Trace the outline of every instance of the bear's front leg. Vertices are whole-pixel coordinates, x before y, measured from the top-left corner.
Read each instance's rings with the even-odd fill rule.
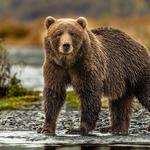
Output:
[[[38,133],[42,133],[50,135],[55,135],[56,124],[57,118],[61,108],[64,103],[65,98],[65,94],[64,91],[59,92],[49,89],[45,88],[44,91],[45,98],[44,103],[45,117],[45,121],[43,127],[38,129],[37,131]]]
[[[92,94],[90,91],[86,91],[85,93],[81,93],[80,95],[81,99],[81,125],[80,123],[81,134],[85,135],[89,133],[88,132],[94,129],[96,125],[96,121],[97,121],[100,110],[100,100],[98,96],[95,96],[97,95],[93,92]]]
[[[80,98],[81,104],[81,118],[80,127],[76,129],[70,129],[66,132],[69,134],[77,134],[86,135],[95,128],[96,124],[96,120],[97,121],[101,106],[100,99],[100,94],[101,92],[97,89],[99,89],[96,85],[98,84],[93,84],[92,80],[86,80],[86,82],[78,82],[81,84],[75,84],[78,85],[73,87],[78,87],[75,89]]]
[[[58,68],[56,67],[58,66],[53,66],[52,64],[48,63],[49,64],[45,64],[44,69],[44,83],[45,87],[43,92],[44,102],[45,117],[45,121],[43,127],[40,127],[37,131],[38,133],[42,133],[50,135],[55,135],[56,124],[57,118],[62,107],[64,103],[66,94],[65,83],[65,76],[62,71]]]

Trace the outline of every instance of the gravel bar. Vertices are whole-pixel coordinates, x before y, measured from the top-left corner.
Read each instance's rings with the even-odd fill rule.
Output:
[[[4,146],[21,144],[25,145],[26,143],[29,147],[30,143],[32,146],[40,144],[41,145],[48,144],[52,146],[55,145],[67,145],[90,144],[102,144],[106,145],[113,144],[136,145],[140,145],[150,147],[150,133],[147,129],[150,124],[150,113],[144,109],[136,111],[135,109],[133,112],[131,122],[130,124],[129,135],[125,136],[114,136],[110,134],[101,134],[99,131],[100,128],[109,125],[109,111],[106,109],[102,109],[95,130],[88,136],[73,135],[69,135],[65,134],[68,129],[79,126],[80,111],[66,111],[63,109],[60,114],[58,119],[56,133],[57,136],[51,137],[53,136],[47,136],[40,134],[36,134],[36,129],[42,125],[44,121],[44,113],[39,107],[33,108],[35,107],[29,107],[31,108],[21,110],[11,111],[0,111],[0,146]]]
[[[36,111],[28,110],[18,110],[14,111],[1,111],[0,114],[0,131],[34,131],[40,126],[42,126],[42,124],[44,121],[44,113],[43,111],[35,110]],[[150,133],[147,129],[150,124],[150,114],[147,110],[143,109],[139,110],[134,110],[132,114],[132,117],[129,130],[129,134],[148,135],[150,135]],[[59,116],[57,124],[57,133],[65,133],[67,129],[73,128],[74,127],[78,127],[79,125],[80,112],[78,111],[68,111],[62,110]],[[99,129],[102,127],[110,125],[109,124],[109,111],[106,109],[102,109],[100,115],[99,114],[99,119],[97,123],[97,125],[94,131],[93,132],[99,133]]]

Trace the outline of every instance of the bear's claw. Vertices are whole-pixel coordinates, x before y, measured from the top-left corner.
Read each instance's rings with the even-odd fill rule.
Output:
[[[100,129],[100,132],[103,133],[110,133],[114,135],[127,135],[128,133],[129,132],[124,130],[118,129],[113,129],[112,127],[108,126],[109,127],[104,127]]]
[[[112,131],[111,127],[109,125],[108,127],[104,127],[100,128],[100,132],[103,133],[107,133]]]
[[[55,134],[55,132],[53,132],[49,129],[44,127],[40,127],[37,129],[37,133],[46,134],[44,135],[54,136]]]
[[[66,134],[71,134],[75,135],[78,134],[83,135],[84,135],[84,136],[89,134],[85,132],[84,132],[79,128],[74,128],[72,129],[68,129],[66,132]]]
[[[74,128],[76,129],[68,129],[66,132],[66,134],[80,134],[81,132],[82,131],[78,128]]]

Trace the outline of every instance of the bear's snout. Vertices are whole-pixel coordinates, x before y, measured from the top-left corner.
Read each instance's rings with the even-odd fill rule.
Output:
[[[73,52],[73,49],[72,44],[68,43],[64,43],[60,46],[59,51],[60,52],[64,54],[69,54]]]
[[[69,51],[71,46],[70,43],[65,43],[64,42],[63,47],[64,52],[68,52]]]
[[[64,54],[68,54],[72,53],[73,49],[72,43],[72,39],[70,35],[68,33],[64,33],[61,37],[60,42],[60,46],[59,51]]]

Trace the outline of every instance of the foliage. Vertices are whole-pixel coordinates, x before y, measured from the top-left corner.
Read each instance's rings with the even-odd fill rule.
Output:
[[[36,91],[29,90],[23,87],[21,83],[21,80],[16,77],[16,74],[14,74],[11,78],[11,79],[7,88],[7,91],[6,96],[9,97],[14,97],[15,95],[15,97],[19,96],[32,95],[40,92]]]
[[[11,74],[11,66],[8,59],[8,55],[7,51],[4,47],[2,43],[0,43],[0,98],[3,97],[15,97],[29,95],[33,95],[38,93],[38,94],[40,93],[36,91],[32,91],[27,89],[22,86],[21,81],[21,80],[16,77],[16,74],[12,75]]]
[[[33,104],[33,102],[40,100],[40,95],[39,97],[40,92],[36,91],[29,90],[23,87],[21,83],[21,80],[16,77],[16,74],[12,75],[11,74],[11,66],[9,62],[7,50],[6,50],[1,41],[0,42],[0,110],[13,109],[19,109],[23,107],[24,106],[28,106],[32,104]]]
[[[2,43],[2,40],[0,40],[0,87],[5,87],[8,82],[8,81],[10,78],[10,65],[8,59],[8,55],[6,50]]]
[[[33,105],[33,103],[40,100],[39,93],[34,94],[36,93],[33,94],[35,95],[30,95],[15,97],[5,98],[1,99],[0,104],[0,111],[3,110],[14,110],[19,109],[23,107],[27,107],[28,106]]]
[[[79,98],[73,91],[69,91],[68,93],[67,91],[66,102],[67,100],[66,105],[67,109],[69,109],[78,110],[80,107],[80,102]],[[108,108],[108,102],[107,98],[103,98],[101,101],[102,105],[102,108]]]
[[[6,94],[6,89],[8,84],[11,77],[10,76],[10,65],[8,59],[8,55],[6,50],[2,43],[2,40],[0,40],[0,97]]]
[[[44,18],[32,21],[26,22],[17,22],[17,21],[13,19],[9,19],[5,18],[7,19],[1,19],[0,22],[0,38],[3,34],[4,38],[7,38],[6,44],[21,45],[25,45],[42,46],[42,40],[45,33],[44,31],[44,27],[43,22],[44,22]],[[104,26],[111,26],[117,28],[119,28],[127,33],[141,43],[150,49],[150,16],[142,16],[144,17],[140,17],[120,18],[112,18],[98,19],[86,18],[88,19],[89,27],[92,28]],[[18,32],[22,32],[21,35],[22,36],[18,36]],[[4,31],[8,33],[4,35]],[[23,31],[18,31],[18,30],[22,30]],[[12,29],[13,27],[13,31]],[[11,32],[10,30],[11,28]]]
[[[67,109],[79,109],[80,108],[79,97],[73,92],[71,91],[67,93],[66,100],[67,101],[66,105]]]
[[[1,38],[5,38],[9,36],[17,39],[25,37],[28,33],[29,35],[29,31],[28,28],[24,27],[24,26],[12,23],[8,24],[6,26],[2,26],[1,29],[0,36]],[[13,31],[12,29],[13,26]]]
[[[79,110],[80,106],[80,102],[79,98],[73,91],[69,91],[67,94],[66,99],[67,103],[66,101],[66,108],[68,109],[75,110]],[[104,109],[109,107],[108,104],[109,106],[108,101],[108,99],[105,97],[101,99],[101,104],[103,109],[104,107]],[[142,105],[137,101],[135,101],[133,106],[134,110],[138,110],[142,108]]]
[[[139,110],[143,108],[142,104],[141,104],[136,100],[135,99],[134,104],[133,106],[134,110]]]
[[[72,1],[66,0],[18,0],[9,0],[11,1],[5,0],[1,0],[0,3],[0,17],[4,16],[9,15],[13,16],[15,18],[25,20],[32,20],[39,17],[43,16],[47,16],[50,14],[55,16],[59,16],[60,15],[64,17],[65,16],[69,16],[73,15],[73,16],[77,15],[78,16],[82,14],[84,16],[96,17],[96,18],[100,17],[115,16],[123,17],[136,15],[137,16],[145,15],[150,13],[150,1],[148,0],[76,0]],[[33,6],[34,2],[36,5]]]

